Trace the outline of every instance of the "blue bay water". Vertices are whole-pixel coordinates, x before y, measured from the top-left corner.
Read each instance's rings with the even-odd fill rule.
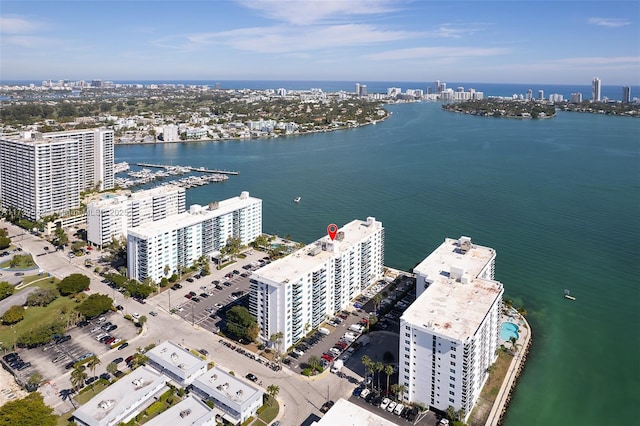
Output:
[[[640,119],[560,112],[555,119],[537,121],[483,118],[444,112],[436,102],[387,106],[394,114],[384,123],[345,131],[261,140],[122,146],[116,147],[116,161],[164,163],[239,170],[226,182],[188,190],[187,203],[205,203],[234,196],[245,190],[263,199],[264,231],[310,242],[324,235],[328,223],[343,224],[356,218],[377,217],[386,227],[385,258],[388,266],[410,270],[447,237],[470,236],[476,243],[497,249],[496,278],[505,284],[506,296],[525,304],[533,330],[534,344],[505,421],[506,425],[633,424],[640,414],[637,392],[640,387],[640,334],[637,329],[640,320],[640,220]],[[568,287],[577,300],[572,302],[563,298],[563,290]],[[292,202],[297,195],[303,198],[299,204]]]

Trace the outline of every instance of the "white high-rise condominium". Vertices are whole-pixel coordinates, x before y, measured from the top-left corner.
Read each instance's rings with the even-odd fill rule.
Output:
[[[241,244],[245,245],[255,240],[262,232],[262,200],[249,196],[249,192],[242,192],[240,196],[210,204],[206,207],[194,204],[185,212],[129,229],[127,233],[128,276],[141,282],[150,277],[155,283],[177,271],[180,267],[190,266],[202,256],[217,255],[231,237],[240,239]]]
[[[384,229],[381,222],[370,216],[366,221],[355,220],[340,228],[334,241],[325,236],[301,249],[258,270],[251,276],[249,310],[256,319],[260,328],[259,337],[266,343],[273,334],[282,333],[281,349],[289,347],[300,339],[312,328],[319,326],[328,316],[348,306],[351,300],[383,276],[384,250]]]
[[[114,131],[105,129],[89,129],[60,132],[46,133],[25,132],[19,137],[0,137],[0,197],[2,208],[14,208],[22,211],[26,218],[33,220],[56,213],[63,215],[73,214],[73,209],[80,207],[80,192],[92,188],[100,190],[111,189],[114,185]]]
[[[186,189],[176,186],[168,185],[132,193],[116,195],[108,195],[101,199],[87,204],[87,238],[89,242],[100,247],[110,243],[113,238],[126,237],[128,229],[171,216],[185,212]]]
[[[448,239],[416,267],[416,300],[404,313],[400,319],[399,364],[399,383],[405,386],[404,401],[418,402],[445,412],[451,405],[456,411],[461,409],[469,415],[488,376],[488,369],[497,357],[496,352],[499,346],[500,314],[504,290],[502,284],[494,280],[495,251],[491,248],[474,245],[469,237],[462,237],[458,240]]]
[[[598,77],[594,77],[592,81],[592,95],[591,100],[595,102],[600,102],[601,100],[601,81]]]

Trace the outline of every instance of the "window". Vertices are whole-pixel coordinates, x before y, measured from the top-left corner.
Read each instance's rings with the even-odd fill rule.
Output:
[[[410,337],[410,333],[405,333],[405,337]]]
[[[455,402],[453,398],[449,398],[449,402],[454,403]]]
[[[450,380],[453,381],[455,381],[455,377],[454,376],[450,376]]]
[[[455,369],[450,369],[450,373],[455,374]]]
[[[455,385],[453,384],[448,385],[451,387],[449,388],[455,388]]]
[[[452,361],[449,363],[453,366],[454,366],[457,364],[453,361]]]
[[[453,391],[449,391],[449,394],[453,396],[455,395],[455,392]]]
[[[456,357],[456,355],[455,354],[451,354],[451,358],[455,359]]]

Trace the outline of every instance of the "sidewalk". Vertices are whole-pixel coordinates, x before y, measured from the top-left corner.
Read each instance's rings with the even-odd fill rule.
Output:
[[[496,426],[500,424],[511,398],[512,393],[515,388],[516,382],[524,366],[531,342],[532,335],[530,326],[525,317],[520,314],[520,319],[525,323],[519,329],[521,345],[513,359],[510,365],[504,380],[491,410],[485,426]]]

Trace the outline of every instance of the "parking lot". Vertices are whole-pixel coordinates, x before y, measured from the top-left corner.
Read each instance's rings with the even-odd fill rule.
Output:
[[[240,259],[236,262],[220,270],[213,270],[211,274],[204,276],[196,274],[190,277],[153,298],[152,302],[179,316],[188,322],[215,333],[220,328],[222,319],[220,314],[234,305],[241,304],[248,306],[249,280],[252,271],[269,262],[263,252],[253,251],[244,259]]]
[[[64,336],[69,336],[61,339],[56,344],[55,340],[44,346],[20,351],[19,354],[23,360],[31,363],[31,367],[40,372],[46,380],[53,379],[69,371],[75,362],[91,356],[95,354],[100,358],[111,352],[121,352],[111,346],[115,341],[108,344],[99,341],[96,337],[106,334],[115,339],[126,341],[137,335],[137,330],[134,324],[126,319],[119,313],[110,312],[98,318],[87,322],[82,327],[78,326],[69,330]],[[115,325],[118,327],[107,333],[106,329]],[[24,371],[28,373],[29,369]]]

